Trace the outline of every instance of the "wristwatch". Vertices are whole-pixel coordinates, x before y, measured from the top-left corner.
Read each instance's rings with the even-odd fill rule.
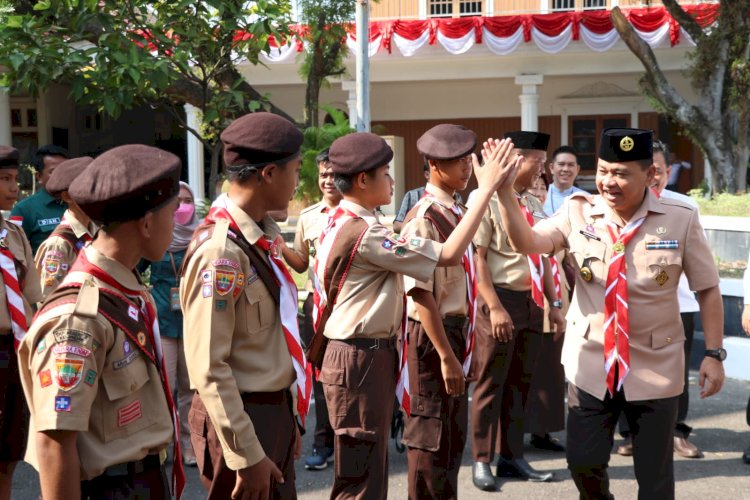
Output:
[[[704,352],[704,356],[713,358],[723,362],[727,356],[727,351],[721,347],[717,349],[711,349],[713,350],[706,349]]]
[[[558,309],[562,308],[562,301],[560,300],[555,300],[550,303],[551,307],[558,308]]]

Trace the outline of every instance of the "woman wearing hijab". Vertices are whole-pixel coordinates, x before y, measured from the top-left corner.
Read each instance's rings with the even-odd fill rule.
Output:
[[[193,393],[190,386],[183,347],[183,318],[179,298],[179,271],[193,232],[200,222],[196,213],[193,194],[188,184],[180,181],[179,205],[174,215],[175,222],[172,241],[162,261],[146,263],[140,268],[141,272],[151,268],[150,283],[157,307],[164,357],[170,388],[177,391],[176,402],[178,406],[180,421],[180,441],[182,449],[183,462],[191,467],[196,465],[195,454],[191,445],[188,417]]]

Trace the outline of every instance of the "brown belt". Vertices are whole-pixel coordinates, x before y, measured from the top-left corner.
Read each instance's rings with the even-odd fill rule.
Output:
[[[442,321],[444,327],[449,328],[462,329],[468,327],[469,323],[469,317],[465,316],[451,315],[447,315]]]
[[[114,465],[106,468],[102,474],[102,476],[116,477],[117,476],[130,476],[152,470],[159,470],[161,466],[159,455],[154,454],[148,455],[141,460]]]
[[[397,345],[397,337],[390,337],[388,338],[377,338],[369,339],[365,338],[337,339],[329,341],[331,342],[340,342],[362,349],[371,349],[375,350],[382,349],[395,349]]]
[[[246,392],[240,394],[244,403],[253,404],[281,404],[286,398],[289,393],[288,388],[283,390],[270,392],[254,392],[250,393]]]

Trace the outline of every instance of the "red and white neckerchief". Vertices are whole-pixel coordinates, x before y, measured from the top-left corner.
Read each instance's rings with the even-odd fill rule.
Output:
[[[7,229],[0,230],[0,268],[5,289],[8,312],[11,320],[11,327],[14,337],[14,346],[16,350],[23,339],[28,329],[28,325],[25,310],[24,302],[21,289],[16,270],[15,259],[9,249],[5,239],[7,235]]]
[[[630,222],[621,230],[614,222],[608,221],[607,228],[611,240],[613,244],[613,254],[609,263],[607,275],[605,295],[604,350],[607,389],[612,398],[621,387],[630,370],[629,349],[629,328],[627,274],[625,248],[645,220],[645,216]],[[615,387],[615,375],[616,369],[618,374],[617,387]]]
[[[255,244],[267,257],[276,279],[280,287],[280,313],[283,333],[296,375],[297,395],[297,411],[303,426],[309,409],[310,398],[312,386],[312,371],[311,366],[307,361],[302,346],[297,318],[298,292],[296,285],[288,270],[281,260],[281,245],[285,244],[279,236],[274,242],[266,238],[260,238]],[[243,233],[226,208],[214,203],[206,218],[206,222],[215,222],[221,219],[227,220],[231,229],[239,234]]]
[[[560,273],[559,266],[557,259],[555,256],[548,257],[553,278],[555,292],[556,294],[557,300],[562,300],[562,294]]]
[[[71,272],[80,271],[95,277],[126,296],[139,302],[141,312],[144,316],[144,321],[149,338],[156,351],[156,355],[160,368],[158,370],[167,402],[172,418],[174,429],[173,440],[174,452],[172,478],[172,488],[176,498],[180,500],[185,484],[185,477],[182,460],[182,454],[180,442],[180,425],[178,412],[172,396],[172,392],[166,375],[167,371],[163,353],[157,313],[153,303],[149,298],[146,291],[128,289],[108,273],[88,260],[84,251],[80,252]]]
[[[339,231],[347,221],[358,216],[349,210],[339,205],[331,214],[326,228],[320,235],[314,272],[314,299],[313,322],[317,331],[320,320],[320,312],[327,304],[327,295],[319,275],[319,266],[323,265],[323,283],[325,283],[325,274],[330,253]],[[406,331],[407,322],[406,309],[406,294],[402,295],[401,350],[399,357],[399,369],[396,387],[396,397],[408,416],[411,410],[409,388],[409,378],[407,362],[408,346]],[[369,225],[373,225],[369,218],[363,218]]]
[[[528,254],[527,257],[529,264],[531,279],[531,285],[532,297],[537,306],[544,309],[544,298],[543,275],[544,271],[543,262],[540,254]],[[534,227],[534,219],[525,202],[517,193],[516,196],[520,206],[530,226]]]
[[[465,273],[469,314],[469,325],[467,333],[463,365],[464,375],[468,376],[471,365],[474,343],[474,338],[477,300],[477,276],[475,268],[474,253],[474,247],[471,242],[462,257],[462,263]],[[445,209],[450,210],[456,217],[459,223],[463,216],[462,212],[457,203],[453,203],[450,207],[443,203],[426,188],[424,198],[425,198]],[[448,235],[442,235],[446,239]]]

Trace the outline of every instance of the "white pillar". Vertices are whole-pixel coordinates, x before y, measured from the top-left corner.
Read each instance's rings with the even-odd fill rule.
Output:
[[[539,96],[537,93],[537,86],[543,84],[543,75],[537,74],[526,74],[516,76],[515,81],[516,84],[522,86],[522,92],[519,96],[519,100],[521,105],[521,129],[525,131],[538,131],[538,104]]]
[[[344,80],[341,82],[342,90],[348,92],[348,97],[346,102],[349,118],[350,125],[352,128],[356,128],[357,122],[357,111],[356,88],[356,82],[349,80]]]
[[[0,145],[12,146],[11,116],[10,115],[10,97],[6,89],[0,87]]]
[[[196,204],[203,200],[206,195],[204,177],[204,148],[203,144],[192,132],[188,131],[187,136],[188,176],[188,182],[194,194]],[[187,123],[190,128],[197,131],[201,131],[202,119],[202,113],[200,109],[190,104],[184,104]]]
[[[369,69],[369,0],[356,0],[355,18],[357,42],[355,56],[356,68],[356,108],[357,112],[356,129],[359,132],[370,132],[370,126]]]

